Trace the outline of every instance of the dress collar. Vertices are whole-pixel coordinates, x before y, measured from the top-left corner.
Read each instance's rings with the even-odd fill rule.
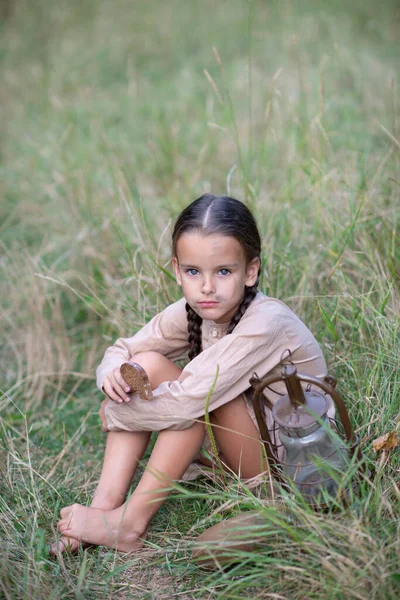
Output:
[[[217,323],[213,321],[209,320],[203,320],[203,326],[207,332],[210,338],[219,339],[225,336],[229,325],[230,321],[226,323]]]

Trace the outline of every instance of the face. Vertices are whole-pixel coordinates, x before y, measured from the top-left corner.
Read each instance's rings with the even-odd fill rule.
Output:
[[[181,235],[176,245],[176,256],[172,258],[172,263],[178,284],[181,285],[185,299],[197,314],[204,319],[209,319],[219,323],[229,322],[236,312],[243,298],[245,287],[254,285],[256,281],[260,262],[257,257],[247,265],[242,247],[235,238],[217,234],[205,235],[195,231],[191,231]]]

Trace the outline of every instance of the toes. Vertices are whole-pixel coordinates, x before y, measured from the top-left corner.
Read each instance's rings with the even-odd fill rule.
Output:
[[[59,542],[59,548],[68,552],[74,552],[78,549],[80,544],[79,541],[73,538],[63,537]]]
[[[72,510],[72,506],[67,506],[69,507],[63,507],[65,508],[61,509],[60,514],[61,518],[67,518],[67,516],[71,514]]]
[[[57,527],[60,532],[63,533],[69,529],[70,527],[70,519],[62,519],[57,523]]]
[[[61,539],[54,543],[50,547],[50,555],[56,555],[62,552],[75,553],[79,548],[80,544],[78,540],[71,538],[63,536]]]
[[[61,508],[60,514],[61,518],[65,519],[72,515],[72,513],[80,507],[82,505],[75,503],[74,504],[63,508],[62,510]]]

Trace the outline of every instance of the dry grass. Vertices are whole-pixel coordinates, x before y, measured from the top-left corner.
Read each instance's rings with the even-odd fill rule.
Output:
[[[399,452],[378,456],[370,449],[373,438],[399,427],[399,187],[398,44],[400,28],[397,3],[287,3],[241,2],[142,3],[90,1],[85,3],[19,0],[2,26],[1,150],[0,205],[1,362],[0,431],[0,594],[7,598],[185,598],[397,599],[399,582]],[[332,372],[336,373],[369,462],[378,466],[373,484],[366,482],[350,506],[334,514],[318,515],[288,496],[285,512],[272,502],[265,503],[239,483],[201,484],[178,489],[155,519],[147,548],[134,558],[94,548],[55,563],[47,558],[45,543],[53,536],[59,507],[74,501],[88,502],[98,477],[104,441],[97,425],[98,395],[94,387],[94,370],[104,350],[118,335],[132,333],[180,293],[168,273],[170,224],[184,205],[205,191],[227,190],[254,207],[263,236],[263,291],[288,303],[306,322],[322,344]],[[203,573],[189,560],[192,540],[208,524],[252,508],[265,515],[265,551],[240,557],[239,565],[226,572]]]

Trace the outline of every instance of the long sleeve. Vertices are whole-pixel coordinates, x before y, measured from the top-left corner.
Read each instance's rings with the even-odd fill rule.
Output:
[[[143,401],[136,394],[132,394],[130,402],[121,404],[109,403],[106,408],[107,421],[117,428],[127,429],[131,431],[157,431],[168,428],[181,429],[189,427],[192,422],[205,414],[205,401],[214,381],[218,364],[219,374],[210,400],[209,411],[214,410],[238,396],[250,387],[249,380],[254,371],[262,376],[273,371],[280,362],[282,353],[288,348],[292,351],[294,363],[297,359],[303,369],[316,375],[325,375],[326,366],[319,346],[307,328],[290,309],[280,302],[261,295],[250,306],[232,334],[227,335],[205,350],[184,368],[179,380],[163,383],[153,392],[153,401]]]
[[[149,351],[156,351],[172,360],[180,358],[185,354],[188,348],[187,333],[187,319],[185,307],[186,299],[182,298],[151,319],[140,331],[130,338],[119,338],[114,345],[107,349],[103,359],[96,371],[97,385],[101,390],[104,380],[111,371],[130,359],[135,353]]]

